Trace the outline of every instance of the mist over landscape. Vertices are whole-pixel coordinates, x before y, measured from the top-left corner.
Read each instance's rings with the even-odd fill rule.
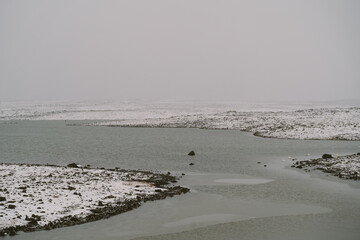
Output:
[[[360,1],[356,0],[131,0],[0,0],[0,238],[16,240],[136,240],[234,240],[285,240],[315,239],[320,240],[358,240],[360,235],[360,13]]]
[[[87,100],[106,99],[125,100],[129,99],[158,100],[178,99],[182,100],[255,101],[313,101],[359,99],[360,79],[360,13],[360,1],[321,0],[289,1],[281,0],[261,1],[166,1],[162,0],[144,1],[98,1],[94,0],[54,1],[36,0],[30,1],[0,0],[0,100]]]

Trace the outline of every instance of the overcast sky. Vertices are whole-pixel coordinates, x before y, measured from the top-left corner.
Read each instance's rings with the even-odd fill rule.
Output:
[[[360,98],[360,0],[341,0],[271,0],[255,1],[183,0],[179,1],[163,0],[131,0],[127,1],[85,0],[54,1],[40,0],[0,0],[0,100],[67,100],[106,99],[144,99],[253,100],[263,101],[284,100],[329,100]]]

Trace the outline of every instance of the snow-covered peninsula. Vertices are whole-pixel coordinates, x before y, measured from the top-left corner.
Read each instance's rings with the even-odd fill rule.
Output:
[[[321,108],[319,109],[310,109],[291,111],[265,112],[247,112],[229,111],[212,114],[199,114],[175,116],[167,118],[146,119],[141,120],[108,121],[89,124],[90,125],[110,126],[133,127],[154,127],[177,128],[191,128],[214,129],[232,129],[250,132],[257,136],[277,138],[296,139],[338,140],[360,140],[360,108]]]
[[[321,158],[299,161],[297,161],[291,166],[296,168],[303,169],[306,171],[315,170],[319,170],[344,179],[360,180],[360,153],[350,155],[342,156],[336,156],[334,157],[330,154],[324,154]]]
[[[176,182],[176,177],[164,174],[140,171],[113,169],[109,170],[101,169],[92,169],[80,167],[68,167],[21,164],[2,164],[0,166],[0,236],[12,235],[19,231],[30,231],[55,228],[74,225],[106,218],[139,207],[143,202],[161,199],[179,194],[186,193],[188,189],[173,185],[172,182]]]

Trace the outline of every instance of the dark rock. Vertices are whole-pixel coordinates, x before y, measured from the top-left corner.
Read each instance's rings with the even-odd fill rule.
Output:
[[[267,167],[267,165],[264,165],[264,167]]]
[[[14,228],[9,229],[9,233],[8,231],[9,236],[13,236],[16,235],[16,232]]]
[[[29,222],[28,225],[31,226],[37,226],[38,224],[38,220],[39,222],[41,220],[41,216],[33,214],[32,215],[31,217],[26,216],[25,219],[25,220]]]
[[[193,151],[191,151],[187,154],[190,156],[194,156],[195,154],[195,152]]]
[[[359,153],[356,154],[359,155],[360,155],[360,151]]]
[[[17,207],[15,205],[11,204],[9,204],[8,207],[10,209],[15,209]]]
[[[323,159],[327,159],[332,158],[334,157],[330,154],[323,154],[322,157]]]
[[[2,201],[6,201],[6,198],[4,197],[0,197],[0,203]]]
[[[109,195],[104,198],[105,199],[111,199],[116,198],[116,197],[112,195]]]
[[[98,206],[104,206],[104,205],[102,201],[98,201]]]
[[[78,168],[79,168],[78,164],[74,163],[70,163],[72,164],[68,164],[67,167]]]
[[[261,132],[257,131],[252,134],[255,136],[260,136],[261,138]]]
[[[191,165],[191,166],[195,164],[193,163],[188,164]]]

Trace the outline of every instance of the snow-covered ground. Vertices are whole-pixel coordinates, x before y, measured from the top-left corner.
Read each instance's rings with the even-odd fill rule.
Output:
[[[0,233],[6,233],[6,228],[18,226],[18,230],[25,226],[38,228],[61,220],[67,217],[81,219],[85,219],[99,209],[104,210],[109,207],[114,207],[123,205],[132,200],[140,202],[153,195],[165,193],[170,190],[166,187],[155,186],[154,178],[161,179],[163,175],[146,172],[96,169],[78,168],[16,164],[0,164]],[[52,228],[57,226],[53,225]]]
[[[0,120],[10,121],[11,120],[117,120],[146,119],[200,113],[215,113],[230,106],[236,109],[244,109],[251,110],[254,106],[261,107],[262,105],[231,103],[218,103],[190,102],[164,101],[151,102],[137,101],[85,101],[81,102],[65,101],[28,101],[26,102],[0,102]],[[267,105],[264,108],[271,106]]]
[[[352,104],[328,103],[271,103],[209,102],[178,102],[174,101],[152,102],[118,102],[109,101],[105,102],[0,102],[0,122],[7,123],[16,120],[99,120],[95,123],[89,123],[84,125],[97,126],[149,127],[177,127],[219,129],[234,129],[251,132],[257,136],[278,138],[299,139],[359,140],[360,140],[360,106],[357,102]]]
[[[95,120],[130,119],[138,119],[164,116],[171,116],[171,111],[164,109],[160,106],[154,106],[146,105],[134,102],[109,102],[105,101],[93,102],[70,102],[66,101],[60,102],[57,101],[53,102],[46,101],[48,102],[0,102],[0,120]]]
[[[340,140],[360,140],[360,108],[323,108],[288,111],[268,112],[264,111],[260,112],[246,112],[230,111],[212,114],[202,114],[184,115],[160,118],[127,120],[119,121],[107,121],[88,124],[90,125],[113,126],[136,127],[157,127],[180,128],[224,129],[236,129],[251,132],[257,136],[277,138],[298,139],[317,139]]]

